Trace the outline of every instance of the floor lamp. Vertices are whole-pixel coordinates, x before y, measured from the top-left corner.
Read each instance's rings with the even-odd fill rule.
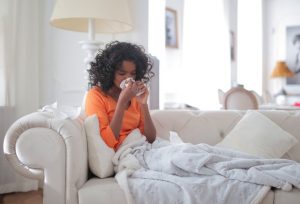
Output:
[[[55,27],[68,30],[80,32],[88,32],[88,40],[78,42],[81,44],[83,50],[87,51],[87,56],[84,60],[86,67],[86,71],[89,67],[89,63],[94,59],[96,51],[98,50],[101,43],[95,40],[95,33],[119,33],[129,31],[133,29],[132,20],[131,20],[129,8],[127,0],[57,0],[54,8],[52,16],[50,20],[50,24]]]

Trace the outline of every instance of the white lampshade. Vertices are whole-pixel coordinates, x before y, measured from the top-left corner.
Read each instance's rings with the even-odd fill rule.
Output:
[[[54,9],[50,22],[54,26],[63,29],[81,32],[89,32],[89,19],[93,19],[93,32],[98,33],[117,33],[129,31],[133,28],[127,0],[57,0]]]

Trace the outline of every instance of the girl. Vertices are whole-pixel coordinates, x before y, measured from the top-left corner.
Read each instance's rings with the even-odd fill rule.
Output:
[[[151,71],[152,63],[150,58],[145,52],[143,48],[137,45],[131,43],[114,41],[106,45],[105,49],[99,51],[95,58],[95,62],[92,62],[89,71],[89,76],[92,87],[87,94],[86,103],[86,112],[87,116],[95,114],[98,116],[100,135],[108,146],[117,150],[128,134],[134,129],[139,128],[142,134],[146,136],[148,142],[152,143],[156,137],[156,131],[150,115],[147,102],[149,91],[145,85],[155,74]],[[120,86],[121,82],[127,79],[128,85],[122,90]]]

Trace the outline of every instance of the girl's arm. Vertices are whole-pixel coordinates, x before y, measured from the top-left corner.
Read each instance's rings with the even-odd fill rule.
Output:
[[[122,126],[123,116],[124,118],[124,113],[130,102],[131,98],[135,96],[138,90],[136,85],[132,83],[128,83],[130,84],[124,89],[121,92],[118,99],[116,109],[112,119],[110,123],[110,127],[112,130],[117,140],[118,138],[119,140],[119,134]]]
[[[124,104],[118,102],[116,108],[115,112],[112,119],[110,123],[110,127],[112,130],[116,139],[118,140],[119,138],[119,134],[121,129],[123,117],[124,116],[124,112],[126,108],[124,105]]]
[[[143,113],[144,117],[144,132],[147,139],[150,143],[154,142],[156,137],[156,130],[152,120],[151,117],[148,106],[147,102],[146,104],[141,104],[141,109]]]
[[[144,133],[149,143],[155,142],[154,141],[156,137],[156,130],[151,117],[148,106],[147,101],[149,93],[149,92],[146,86],[141,82],[137,82],[137,83],[139,90],[140,91],[144,93],[138,96],[137,95],[137,100],[141,105],[142,116],[143,114],[144,116]]]

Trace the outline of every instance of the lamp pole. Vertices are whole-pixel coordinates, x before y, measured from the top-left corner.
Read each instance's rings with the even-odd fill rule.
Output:
[[[80,41],[82,49],[86,51],[87,55],[84,60],[85,65],[85,71],[90,70],[90,64],[94,59],[95,55],[101,44],[100,42],[95,41],[95,33],[117,33],[126,32],[132,30],[133,26],[129,9],[128,0],[75,0],[56,0],[55,6],[50,21],[51,25],[58,28],[74,31],[81,32],[88,32],[88,39],[84,41]],[[84,74],[86,82],[88,79],[88,73]]]
[[[95,55],[97,51],[103,43],[96,41],[95,40],[95,20],[91,18],[89,18],[88,21],[88,40],[84,41],[80,41],[79,44],[81,44],[82,49],[87,52],[87,55],[84,60],[85,66],[84,77],[88,85],[87,84],[87,88],[89,87],[88,72],[88,71],[90,68],[90,63],[95,59]]]

